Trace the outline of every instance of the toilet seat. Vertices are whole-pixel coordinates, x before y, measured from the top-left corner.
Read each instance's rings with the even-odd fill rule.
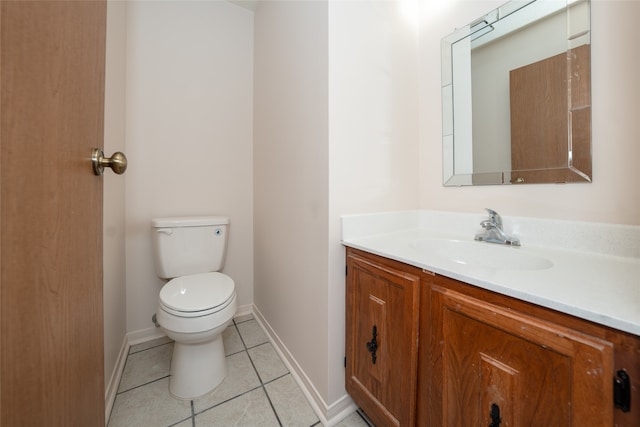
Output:
[[[162,309],[171,314],[182,317],[197,317],[209,315],[223,309],[231,303],[235,294],[235,284],[229,276],[218,272],[205,273],[183,276],[171,280],[164,285],[160,292],[159,299],[159,304]]]

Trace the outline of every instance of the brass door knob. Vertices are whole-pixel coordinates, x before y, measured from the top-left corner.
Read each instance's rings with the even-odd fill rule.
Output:
[[[94,148],[92,154],[92,165],[94,174],[98,176],[102,175],[105,167],[110,167],[115,174],[123,174],[127,168],[127,160],[124,154],[120,152],[116,152],[109,158],[104,156],[103,151],[99,148]]]

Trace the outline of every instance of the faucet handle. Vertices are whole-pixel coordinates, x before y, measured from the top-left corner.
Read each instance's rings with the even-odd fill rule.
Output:
[[[485,208],[485,209],[489,215],[490,220],[497,226],[502,229],[502,220],[500,215],[495,211],[489,208]]]

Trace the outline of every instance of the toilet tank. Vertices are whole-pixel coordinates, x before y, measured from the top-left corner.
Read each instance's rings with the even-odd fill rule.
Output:
[[[154,261],[157,275],[162,278],[168,279],[193,274],[218,271],[223,267],[227,244],[227,234],[229,218],[220,216],[199,216],[197,217],[177,217],[152,219],[152,240]]]

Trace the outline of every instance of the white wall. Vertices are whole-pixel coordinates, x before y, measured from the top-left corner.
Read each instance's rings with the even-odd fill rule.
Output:
[[[420,94],[420,147],[420,207],[426,209],[467,212],[482,212],[484,207],[490,207],[505,215],[565,219],[628,224],[640,224],[640,186],[634,172],[640,162],[640,145],[638,141],[640,130],[637,101],[640,97],[640,51],[637,47],[638,37],[629,35],[637,34],[637,21],[640,16],[640,2],[593,0],[591,17],[592,29],[592,128],[593,184],[553,184],[448,188],[442,187],[442,173],[440,81],[440,39],[454,29],[469,22],[504,2],[498,1],[454,1],[447,3],[447,8],[423,17],[421,28],[420,76],[422,83]]]
[[[328,103],[327,2],[290,2],[268,1],[259,3],[255,13],[254,174],[255,305],[302,368],[319,393],[326,398],[328,385],[326,344],[328,340],[327,320],[328,312],[327,280],[328,234]]]
[[[344,393],[344,371],[343,367],[345,318],[344,306],[345,259],[341,239],[340,215],[347,214],[412,209],[418,208],[419,179],[418,114],[418,29],[402,1],[370,2],[330,1],[329,6],[329,183],[330,206],[329,213],[329,312],[328,373],[329,379],[328,402],[336,402]]]
[[[104,174],[103,219],[103,267],[104,348],[105,386],[109,386],[127,330],[126,331],[125,246],[125,176],[118,176],[108,171]],[[125,70],[126,2],[108,1],[107,6],[106,70],[105,79],[105,123],[104,146],[105,155],[109,156],[116,151],[125,152]]]
[[[230,235],[224,271],[235,280],[239,306],[252,304],[253,298],[253,217],[252,124],[253,72],[253,12],[227,2],[197,2],[181,1],[128,2],[126,37],[126,135],[129,163],[126,182],[126,231],[127,331],[132,332],[152,328],[151,317],[155,311],[159,291],[163,283],[155,274],[150,243],[150,221],[153,217],[214,214],[230,216]]]
[[[402,14],[399,2],[330,2],[260,2],[255,15],[255,123],[254,132],[255,305],[298,363],[319,395],[321,408],[330,416],[344,397],[344,251],[340,243],[340,214],[416,208],[418,204],[418,112],[417,33]]]

